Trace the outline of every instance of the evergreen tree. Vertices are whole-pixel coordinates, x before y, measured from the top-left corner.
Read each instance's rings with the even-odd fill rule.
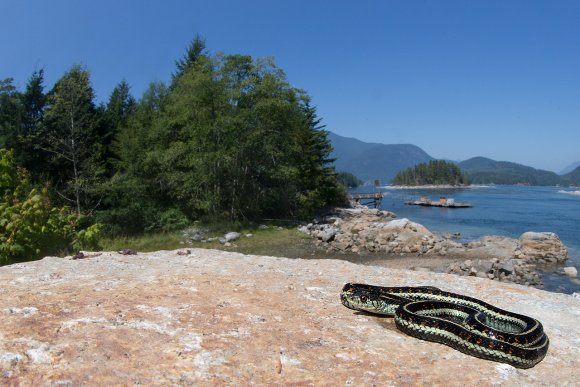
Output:
[[[99,210],[96,214],[97,220],[106,226],[109,233],[120,235],[139,233],[148,230],[156,230],[160,216],[167,207],[157,174],[144,166],[147,154],[154,146],[154,142],[151,138],[151,130],[161,113],[167,93],[167,88],[162,82],[150,83],[148,88],[127,117],[127,124],[121,127],[113,143],[115,173],[107,183],[101,186],[103,199]],[[181,227],[183,223],[175,222],[174,227]]]
[[[22,102],[24,109],[23,120],[22,124],[26,135],[36,133],[41,125],[44,115],[44,111],[46,103],[46,97],[44,93],[44,69],[34,71],[27,84],[26,89],[22,97]]]
[[[124,79],[114,88],[109,98],[106,108],[107,119],[110,123],[111,127],[115,128],[115,132],[126,126],[130,115],[134,110],[136,103],[135,99],[130,93],[130,86]]]
[[[302,145],[303,164],[300,166],[301,190],[299,207],[303,213],[310,213],[329,204],[337,204],[346,202],[344,187],[340,184],[333,164],[335,159],[329,157],[333,149],[328,137],[328,132],[317,116],[314,108],[310,104],[310,98],[306,95],[301,95],[301,107],[304,117],[303,137],[300,141]]]
[[[100,143],[96,130],[97,126],[96,108],[93,101],[94,94],[90,81],[90,75],[88,71],[79,65],[75,65],[58,81],[48,96],[43,141],[40,147],[51,155],[51,177],[60,197],[73,204],[78,214],[89,207],[87,191],[96,184],[96,179],[99,174],[98,158],[101,154]]]
[[[161,113],[166,96],[168,92],[166,85],[161,82],[155,82],[150,84],[148,88],[144,93],[140,101],[126,104],[127,108],[121,121],[124,124],[120,125],[113,142],[113,150],[116,163],[116,172],[122,174],[128,173],[136,175],[141,174],[143,167],[144,152],[150,148],[148,137],[149,139],[151,129]]]
[[[115,154],[114,143],[120,132],[127,127],[129,119],[134,112],[136,107],[136,102],[134,98],[130,93],[130,88],[127,82],[123,79],[113,90],[103,111],[103,120],[100,126],[99,135],[103,149],[102,161],[105,166],[106,172],[108,176],[112,176],[114,173],[116,159]]]
[[[20,99],[20,95],[13,84],[13,78],[8,78],[0,81],[0,147],[13,148],[21,123],[21,116],[22,108]]]
[[[221,196],[221,185],[216,176],[227,179],[224,175],[224,156],[218,153],[223,144],[225,125],[222,121],[224,104],[226,100],[223,88],[217,79],[213,61],[209,58],[204,56],[197,58],[195,65],[190,67],[178,78],[174,80],[171,91],[167,96],[164,108],[151,130],[152,148],[145,161],[144,171],[155,180],[161,195],[170,197],[188,209],[190,215],[198,216],[207,213],[216,213],[219,208],[218,201]]]
[[[207,57],[208,53],[206,49],[206,44],[204,39],[200,36],[196,35],[189,45],[183,57],[175,62],[176,70],[173,74],[173,82],[182,75],[197,62],[198,58]]]
[[[202,56],[175,81],[167,99],[166,108],[152,130],[154,148],[148,155],[144,170],[157,174],[156,180],[165,195],[181,205],[183,210],[191,216],[204,216],[254,219],[263,216],[303,216],[322,205],[328,204],[343,196],[328,156],[331,150],[325,131],[320,127],[313,108],[309,106],[307,95],[289,85],[282,71],[270,59],[255,61],[250,56],[236,55],[210,57]]]
[[[46,104],[46,96],[44,92],[44,71],[42,69],[34,71],[27,84],[25,91],[22,95],[21,99],[22,103],[22,123],[14,145],[16,162],[29,171],[37,178],[42,174],[46,172],[45,165],[48,155],[38,148],[42,135],[42,126]]]

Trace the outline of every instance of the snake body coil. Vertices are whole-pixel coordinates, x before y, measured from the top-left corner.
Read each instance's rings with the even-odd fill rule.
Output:
[[[506,311],[471,297],[443,291],[433,287],[383,287],[364,284],[348,284],[343,287],[341,294],[341,303],[348,308],[383,315],[394,316],[396,326],[402,331],[414,337],[445,344],[464,353],[485,359],[509,364],[518,368],[531,368],[543,359],[548,349],[549,341],[540,322],[530,317]]]

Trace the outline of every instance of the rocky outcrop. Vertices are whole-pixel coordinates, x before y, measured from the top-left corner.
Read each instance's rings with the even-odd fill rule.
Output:
[[[40,261],[0,267],[0,385],[7,385],[337,385],[575,385],[580,367],[580,324],[580,298],[471,277],[364,266],[334,259],[308,260],[251,256],[209,250],[192,249],[132,255],[115,253],[85,254],[83,259],[46,258]],[[545,359],[533,368],[525,370],[468,356],[443,345],[409,337],[398,330],[392,319],[366,315],[344,308],[339,301],[339,292],[345,282],[363,282],[394,286],[429,285],[479,298],[504,309],[533,316],[541,321],[550,340],[550,348]]]
[[[470,242],[464,245],[457,247],[461,250],[468,250],[481,255],[485,256],[503,258],[513,258],[518,248],[518,241],[515,239],[501,236],[497,236],[485,236],[479,239]]]
[[[568,251],[556,234],[544,232],[526,232],[518,239],[499,236],[488,236],[463,244],[457,242],[457,235],[437,236],[423,226],[408,219],[397,219],[395,214],[358,205],[349,209],[337,209],[333,215],[299,228],[314,237],[319,245],[326,248],[329,252],[344,253],[372,253],[388,255],[407,255],[468,257],[461,263],[454,263],[448,269],[449,273],[468,276],[474,276],[495,280],[535,286],[542,284],[542,278],[536,270],[538,266],[550,263],[561,263],[568,259]]]
[[[482,278],[486,278],[503,282],[510,282],[530,286],[537,286],[542,284],[542,280],[539,273],[536,271],[537,266],[533,264],[527,263],[521,259],[508,258],[506,259],[492,258],[491,260],[483,259],[472,260],[468,259],[461,263],[455,263],[450,266],[448,272],[454,274],[466,276],[474,276]]]
[[[568,256],[568,252],[566,248],[562,243],[556,234],[549,232],[525,232],[519,239],[519,249],[515,253],[516,256],[528,262],[541,263],[560,263],[565,261]]]
[[[326,247],[331,251],[342,252],[352,252],[357,253],[363,251],[390,254],[425,254],[431,252],[436,245],[435,236],[425,227],[406,218],[396,219],[396,215],[390,212],[358,206],[352,209],[338,209],[335,215],[327,218],[323,221],[302,226],[300,230],[317,238],[319,245]]]
[[[562,263],[568,259],[568,251],[557,235],[553,233],[543,232],[525,232],[518,240],[500,236],[488,236],[469,243],[464,246],[458,246],[452,251],[455,253],[491,257],[491,261],[487,259],[481,260],[467,260],[460,265],[454,264],[449,269],[449,273],[474,276],[534,286],[542,284],[542,279],[536,269],[540,266],[552,263]]]
[[[556,234],[549,232],[526,232],[521,235],[519,239],[515,239],[502,236],[486,236],[463,245],[456,244],[448,250],[458,253],[476,253],[491,257],[496,257],[506,259],[518,259],[524,264],[539,265],[565,262],[568,258],[568,250]]]

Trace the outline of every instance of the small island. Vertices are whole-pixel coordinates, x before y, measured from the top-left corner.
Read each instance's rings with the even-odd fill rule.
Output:
[[[421,163],[400,172],[394,177],[392,184],[398,186],[415,186],[442,185],[455,187],[469,185],[468,179],[463,174],[457,165],[441,160],[433,160],[428,163]]]
[[[338,182],[342,184],[344,186],[348,188],[355,188],[364,184],[364,182],[358,178],[358,177],[351,173],[346,171],[340,171],[342,172],[338,172],[337,177]]]

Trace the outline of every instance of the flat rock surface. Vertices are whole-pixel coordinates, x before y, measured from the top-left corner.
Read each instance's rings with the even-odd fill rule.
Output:
[[[190,252],[166,251],[128,256],[112,253],[76,260],[52,258],[0,268],[0,385],[248,385],[292,384],[299,385],[577,385],[580,367],[580,298],[471,277],[358,265],[340,260],[307,260],[252,256],[208,250],[191,250]],[[398,331],[392,319],[360,314],[343,307],[338,299],[343,283],[356,281],[388,286],[429,285],[479,298],[502,308],[535,317],[543,323],[551,342],[547,357],[532,369],[524,370],[467,356],[444,345],[417,340]]]

